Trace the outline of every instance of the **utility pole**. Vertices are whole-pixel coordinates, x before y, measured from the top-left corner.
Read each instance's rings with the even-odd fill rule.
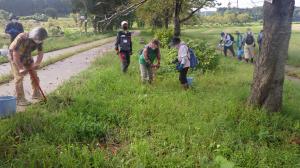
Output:
[[[237,0],[237,8],[239,8],[239,0]]]

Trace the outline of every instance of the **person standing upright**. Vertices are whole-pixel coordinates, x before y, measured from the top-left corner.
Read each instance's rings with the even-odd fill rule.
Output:
[[[5,29],[5,33],[10,35],[11,41],[12,43],[14,40],[19,34],[24,32],[24,29],[22,24],[20,23],[19,22],[17,17],[13,15],[11,15],[9,19],[10,21],[11,22],[7,24]]]
[[[182,86],[185,90],[189,89],[188,81],[187,78],[187,74],[191,64],[190,62],[189,49],[187,45],[183,42],[182,42],[180,38],[176,37],[174,37],[171,42],[171,46],[174,46],[178,51],[178,56],[177,60],[178,64],[177,69],[179,72],[179,80]]]
[[[121,24],[123,30],[119,32],[118,32],[116,41],[115,45],[115,49],[121,60],[122,66],[122,72],[125,73],[126,73],[130,64],[130,57],[132,54],[132,43],[131,32],[128,31],[128,22],[124,21]]]
[[[243,46],[243,37],[239,31],[236,31],[237,38],[236,42],[237,48],[237,56],[239,60],[243,60],[242,59],[244,53]]]
[[[235,56],[235,52],[233,47],[234,39],[232,35],[228,33],[221,32],[221,37],[220,44],[223,43],[224,45],[224,55],[227,56],[227,50],[230,50],[233,56]]]
[[[254,35],[250,28],[249,29],[248,27],[247,32],[244,37],[244,43],[243,41],[244,45],[245,59],[246,62],[249,62],[249,59],[252,64],[254,62],[255,52],[255,40]]]
[[[262,44],[263,36],[263,30],[261,30],[258,36],[257,41],[259,48],[259,54],[261,51]]]

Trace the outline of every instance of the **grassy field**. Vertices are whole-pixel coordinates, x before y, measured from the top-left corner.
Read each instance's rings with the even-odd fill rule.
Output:
[[[210,42],[212,45],[217,46],[220,40],[220,32],[224,31],[227,32],[232,33],[235,37],[235,33],[237,30],[243,33],[245,33],[246,32],[248,27],[252,29],[255,34],[255,39],[262,28],[262,26],[260,25],[250,25],[252,26],[234,27],[212,27],[208,26],[206,27],[204,26],[200,28],[194,29],[183,30],[183,35],[188,37],[191,38],[204,39]],[[291,38],[289,52],[289,57],[288,64],[291,65],[295,66],[300,67],[300,47],[299,49],[300,43],[300,25],[298,24],[294,24],[293,27],[292,37]]]
[[[300,114],[299,110],[300,86],[290,82],[285,83],[284,94],[284,104],[282,113],[268,115],[263,111],[246,107],[245,103],[249,92],[252,70],[251,66],[229,59],[222,58],[220,67],[216,72],[203,75],[195,73],[189,75],[196,78],[192,89],[188,91],[183,91],[179,84],[176,73],[161,74],[157,76],[153,85],[141,85],[136,55],[132,59],[132,64],[128,74],[124,75],[120,72],[119,60],[115,54],[109,53],[103,58],[97,60],[91,68],[68,82],[49,96],[49,100],[47,104],[32,105],[26,112],[17,114],[14,118],[0,120],[0,167],[124,167],[250,167],[295,167],[300,166],[299,153],[299,146],[290,143],[294,137],[300,136]],[[136,53],[142,46],[137,44],[134,49]],[[162,55],[167,54],[164,49]]]

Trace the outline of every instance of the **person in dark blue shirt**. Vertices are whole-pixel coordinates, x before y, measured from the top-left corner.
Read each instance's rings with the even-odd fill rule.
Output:
[[[14,40],[19,34],[24,32],[24,29],[22,24],[18,22],[18,18],[16,16],[12,15],[11,17],[10,15],[10,23],[7,24],[5,29],[5,33],[10,35],[11,38],[11,42],[15,41]]]

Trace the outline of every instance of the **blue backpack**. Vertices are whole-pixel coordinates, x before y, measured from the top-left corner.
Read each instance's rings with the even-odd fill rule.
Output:
[[[193,49],[189,48],[189,56],[190,64],[190,68],[195,69],[199,63],[199,61]]]

